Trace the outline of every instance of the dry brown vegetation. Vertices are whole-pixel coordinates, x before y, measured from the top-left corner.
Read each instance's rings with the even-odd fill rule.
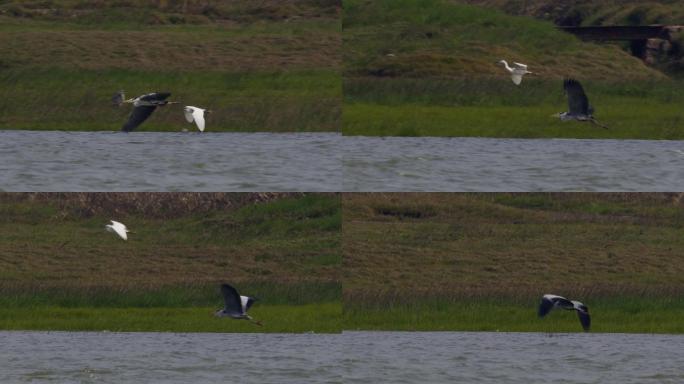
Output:
[[[177,218],[192,214],[203,214],[214,212],[236,210],[246,205],[271,201],[279,199],[303,196],[303,193],[283,193],[273,192],[251,193],[228,193],[224,192],[208,193],[178,192],[150,193],[118,193],[114,192],[88,193],[79,192],[71,193],[36,193],[6,193],[0,194],[0,204],[24,203],[33,204],[48,204],[57,208],[57,217],[87,218],[99,215],[135,215],[151,218]]]
[[[293,35],[261,34],[238,36],[223,35],[216,33],[210,35],[164,31],[90,31],[86,33],[82,31],[9,31],[0,34],[0,56],[7,66],[32,66],[95,70],[108,69],[133,69],[144,71],[188,71],[203,70],[233,72],[242,71],[337,68],[340,61],[340,36],[333,34],[309,35],[305,34]]]
[[[323,18],[336,17],[340,12],[341,0],[134,0],[27,0],[23,1],[3,0],[0,4],[0,13],[8,16],[52,20],[64,20],[73,21],[77,18],[95,21],[112,19],[112,10],[120,11],[114,14],[126,21],[126,18],[151,24],[170,24],[225,22],[253,22],[261,20],[283,20],[301,18]]]
[[[658,295],[684,292],[684,215],[679,194],[591,194],[585,193],[533,194],[443,194],[439,193],[377,194],[344,194],[343,199],[344,288],[347,299],[385,303],[402,302],[428,297],[455,300],[472,297],[527,297],[546,292],[597,296],[615,294]]]

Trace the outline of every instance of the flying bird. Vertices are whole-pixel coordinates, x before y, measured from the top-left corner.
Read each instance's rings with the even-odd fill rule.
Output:
[[[608,130],[608,127],[598,122],[593,116],[594,109],[590,104],[581,84],[576,79],[564,79],[563,87],[568,99],[569,112],[564,112],[554,115],[554,117],[559,117],[561,121],[575,120],[578,121],[588,121],[598,126]]]
[[[572,301],[560,296],[552,294],[544,294],[538,309],[538,315],[541,319],[548,314],[553,308],[561,308],[567,310],[576,310],[580,322],[585,332],[589,331],[591,322],[588,307],[578,301]]]
[[[219,309],[215,312],[215,317],[229,317],[235,319],[245,319],[257,325],[262,326],[261,322],[253,320],[253,318],[246,313],[256,300],[254,297],[240,296],[236,289],[228,284],[221,284],[221,292],[223,296],[225,308]]]
[[[514,84],[520,85],[524,74],[533,73],[527,70],[527,65],[515,62],[513,63],[513,67],[510,67],[506,60],[502,60],[498,62],[504,65],[505,69],[511,74],[511,78]]]
[[[111,219],[111,224],[109,224],[105,225],[106,230],[109,232],[113,232],[115,233],[124,240],[127,240],[127,233],[130,232],[126,227],[125,225],[119,222],[112,220]]]
[[[150,93],[131,99],[126,99],[123,89],[112,96],[112,103],[118,106],[127,103],[133,104],[134,108],[130,115],[128,120],[122,127],[122,131],[129,132],[133,130],[147,120],[157,107],[164,106],[168,104],[176,104],[179,102],[169,101],[165,100],[172,94],[167,92],[155,93]]]
[[[205,122],[204,113],[210,113],[212,111],[192,106],[185,106],[184,111],[185,117],[188,123],[191,123],[195,122],[200,132],[203,132],[205,128]]]

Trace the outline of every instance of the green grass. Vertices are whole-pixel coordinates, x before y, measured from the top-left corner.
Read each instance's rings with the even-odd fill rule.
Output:
[[[0,329],[251,332],[340,332],[341,286],[339,282],[341,209],[339,194],[240,194],[140,194],[0,194],[0,230],[8,231],[0,246]],[[222,306],[219,283],[231,282],[241,293],[259,298],[250,314],[267,324],[261,329],[245,322],[221,321],[212,317],[213,311]],[[127,242],[104,230],[104,226],[112,217],[124,222],[132,232]]]
[[[136,286],[125,288],[85,287],[77,284],[61,286],[57,288],[32,285],[25,287],[14,286],[1,288],[0,307],[0,329],[24,329],[88,331],[100,330],[119,331],[219,332],[339,332],[341,328],[341,286],[337,283],[309,282],[288,284],[264,282],[239,284],[240,292],[258,299],[250,311],[251,316],[265,324],[262,328],[244,321],[213,318],[214,311],[224,305],[217,284],[160,286],[146,289]]]
[[[181,101],[181,105],[171,105],[157,111],[138,131],[167,131],[196,130],[184,120],[182,105],[194,105],[210,109],[214,112],[207,116],[207,132],[232,131],[252,132],[257,131],[291,132],[298,131],[337,131],[340,117],[339,107],[341,88],[338,75],[333,72],[321,71],[282,73],[231,73],[209,72],[157,73],[120,70],[11,69],[0,71],[0,99],[0,129],[95,131],[117,131],[126,120],[132,108],[129,104],[118,108],[111,105],[110,98],[117,89],[125,89],[128,97],[135,97],[151,90],[172,91],[171,100]]]
[[[355,193],[343,195],[343,276],[345,329],[401,330],[580,331],[575,314],[560,312],[541,322],[536,319],[536,306],[543,293],[553,293],[579,300],[589,306],[598,332],[647,332],[684,333],[680,320],[684,310],[681,298],[684,290],[684,242],[681,235],[684,224],[684,213],[680,193]]]
[[[616,45],[586,43],[557,30],[553,24],[527,17],[507,15],[495,10],[439,0],[412,0],[367,2],[352,0],[345,3],[344,34],[344,100],[342,132],[349,135],[386,136],[456,136],[546,138],[682,139],[684,122],[682,110],[682,81],[671,79],[623,51]],[[562,123],[551,115],[568,109],[562,89],[563,77],[574,77],[581,81],[595,109],[595,118],[609,126],[609,130],[574,122]],[[515,86],[504,69],[496,62],[503,58],[526,63],[534,73],[526,77],[521,86]]]
[[[260,306],[255,304],[250,313],[253,318],[262,322],[263,326],[259,327],[246,321],[240,321],[227,318],[217,318],[212,315],[218,307],[164,308],[153,307],[149,308],[68,308],[47,306],[34,308],[13,308],[0,310],[0,329],[9,330],[52,330],[75,331],[110,331],[129,332],[133,331],[174,332],[263,332],[296,333],[310,332],[323,333],[334,333],[341,332],[341,304],[339,302],[302,305],[268,305]]]
[[[119,214],[93,214],[79,209],[78,202],[60,207],[53,201],[0,201],[0,228],[8,234],[0,245],[0,278],[7,284],[37,283],[60,286],[67,281],[87,287],[100,285],[117,287],[146,286],[152,287],[180,284],[215,283],[219,281],[334,281],[338,275],[337,267],[341,261],[339,232],[341,217],[339,196],[332,194],[313,194],[281,198],[266,202],[236,207],[215,208],[212,212],[182,212],[176,216],[164,211],[166,206],[174,206],[177,200],[194,197],[181,194],[167,197],[161,194],[152,198],[160,200],[150,204],[159,208],[147,214],[136,214],[134,210]],[[126,242],[104,231],[104,226],[111,219],[122,221],[133,232]],[[127,194],[112,194],[110,199],[114,200]],[[103,201],[103,206],[115,207],[111,202]]]
[[[229,3],[189,1],[187,9],[177,2],[127,2],[108,5],[44,1],[0,3],[0,129],[92,131],[118,131],[130,114],[130,106],[118,108],[111,106],[111,95],[123,88],[129,98],[152,92],[172,92],[171,99],[182,103],[159,109],[138,131],[168,131],[195,130],[194,126],[185,122],[182,105],[192,105],[207,108],[214,112],[207,118],[207,132],[234,131],[315,132],[340,130],[341,108],[341,77],[339,73],[341,37],[337,3],[325,1],[260,2],[238,1]]]
[[[381,136],[447,136],[470,137],[515,138],[549,138],[660,139],[679,140],[684,139],[684,117],[679,106],[675,104],[663,105],[636,100],[628,101],[624,100],[617,105],[604,106],[595,115],[599,122],[609,126],[607,130],[588,123],[570,122],[563,122],[551,115],[568,109],[560,103],[556,106],[542,105],[534,107],[490,107],[430,106],[406,104],[399,106],[389,106],[373,104],[347,104],[344,108],[344,135]]]
[[[344,329],[359,330],[434,331],[489,331],[512,332],[583,332],[575,311],[555,310],[542,320],[536,317],[538,298],[531,298],[524,302],[488,299],[478,300],[460,300],[454,299],[441,302],[434,300],[426,304],[385,306],[367,308],[345,304],[344,313]],[[592,318],[591,332],[644,333],[684,333],[684,324],[680,321],[684,313],[684,301],[677,299],[626,297],[593,299],[589,297],[582,300],[589,308]]]

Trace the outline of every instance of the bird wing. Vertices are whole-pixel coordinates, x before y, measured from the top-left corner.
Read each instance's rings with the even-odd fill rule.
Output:
[[[578,317],[581,324],[585,332],[590,330],[591,321],[589,313],[581,310],[577,310]]]
[[[156,108],[156,106],[139,106],[134,108],[129,117],[128,121],[122,126],[122,131],[129,132],[133,130],[143,123],[154,111]]]
[[[224,299],[225,311],[230,314],[241,315],[245,313],[242,309],[242,305],[240,296],[235,288],[227,284],[221,284],[221,291]]]
[[[194,119],[193,115],[194,109],[193,107],[186,106],[184,109],[184,114],[187,122],[189,123],[193,123]]]
[[[113,95],[111,99],[113,104],[119,106],[123,104],[123,102],[125,99],[124,91],[122,90]]]
[[[554,306],[554,303],[546,294],[542,299],[538,309],[538,317],[542,318],[548,314]]]
[[[515,74],[512,74],[511,78],[514,84],[519,85],[520,85],[522,80],[522,76],[523,75],[514,73]]]
[[[564,89],[567,95],[568,99],[568,103],[569,113],[577,115],[589,115],[589,104],[588,99],[580,83],[573,79],[565,79],[564,82]]]
[[[256,300],[254,298],[243,296],[241,296],[242,304],[245,312],[247,312]]]
[[[125,225],[121,223],[114,221],[112,221],[113,225],[112,224],[112,228],[122,239],[127,240],[127,234]]]
[[[139,97],[140,100],[149,102],[150,101],[162,101],[167,99],[171,94],[172,93],[164,92],[158,92],[156,93],[150,93]]]
[[[195,108],[192,113],[192,115],[199,130],[202,132],[204,131],[205,127],[204,110],[199,108]]]
[[[524,64],[520,63],[514,62],[513,65],[520,69],[527,70],[528,66]]]

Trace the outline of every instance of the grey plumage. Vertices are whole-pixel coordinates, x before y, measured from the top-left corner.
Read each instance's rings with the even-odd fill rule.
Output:
[[[588,307],[582,303],[578,301],[569,300],[561,296],[550,294],[544,294],[542,300],[538,308],[538,316],[541,318],[545,317],[552,309],[557,308],[568,310],[574,310],[577,312],[578,318],[584,330],[585,331],[589,331],[591,324],[591,319],[589,313]]]
[[[113,96],[112,101],[119,104],[127,103],[131,103],[135,106],[127,121],[122,127],[122,131],[129,132],[140,126],[143,122],[147,120],[157,107],[169,104],[177,103],[165,100],[172,94],[167,92],[149,93],[130,100],[125,100],[123,91],[121,91]]]
[[[608,127],[599,123],[593,116],[594,108],[591,106],[582,86],[576,79],[565,79],[563,83],[563,88],[568,100],[568,111],[560,113],[557,116],[563,121],[573,120],[578,121],[588,121],[603,128],[607,129]]]
[[[235,319],[246,319],[258,325],[263,325],[258,321],[254,321],[251,316],[248,315],[247,312],[256,300],[254,297],[241,296],[235,288],[228,284],[221,284],[221,291],[224,301],[224,308],[216,311],[214,316],[221,317],[229,317]]]

